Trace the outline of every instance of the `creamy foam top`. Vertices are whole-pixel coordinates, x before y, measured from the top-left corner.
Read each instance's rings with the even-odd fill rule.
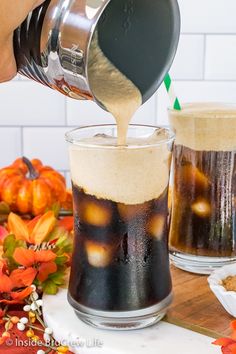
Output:
[[[153,145],[166,139],[166,133],[163,129],[163,132],[144,139],[133,138],[128,140],[129,147],[115,147],[117,142],[114,138],[103,136],[99,136],[88,139],[84,139],[76,145],[72,145],[69,147],[72,179],[73,183],[82,188],[86,193],[97,197],[131,205],[138,204],[157,198],[163,193],[168,184],[169,176],[169,166],[171,153],[168,149],[167,144]],[[143,147],[144,144],[148,146]]]
[[[96,32],[90,46],[89,63],[88,69],[90,86],[94,93],[97,100],[101,102],[104,106],[114,117],[116,121],[118,130],[118,145],[126,145],[126,137],[129,123],[132,117],[142,103],[142,97],[140,92],[136,86],[111,63],[105,56],[99,46],[97,33]]]
[[[169,114],[172,127],[176,133],[176,144],[185,146],[198,151],[227,151],[236,150],[236,106],[228,104],[212,103],[195,103],[182,105],[182,111],[177,111],[171,110]]]

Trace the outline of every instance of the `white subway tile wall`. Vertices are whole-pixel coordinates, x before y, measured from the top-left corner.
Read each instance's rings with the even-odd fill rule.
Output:
[[[112,122],[109,114],[90,102],[83,102],[67,99],[58,93],[19,76],[8,83],[0,84],[0,167],[7,165],[19,156],[25,155],[29,157],[36,157],[42,159],[45,164],[50,164],[64,174],[69,184],[68,161],[67,148],[64,139],[65,132],[74,127],[84,124],[96,124]],[[236,0],[179,0],[182,20],[182,32],[178,51],[171,72],[177,94],[182,102],[193,101],[211,101],[236,102],[236,23],[235,19],[236,7]],[[163,85],[154,97],[141,108],[135,117],[134,122],[150,124],[168,124],[167,109],[169,104],[167,95]]]

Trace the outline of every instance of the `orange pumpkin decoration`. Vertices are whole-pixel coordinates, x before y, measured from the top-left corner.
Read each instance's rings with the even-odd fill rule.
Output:
[[[34,159],[31,161],[24,157],[18,159],[11,165],[0,170],[0,200],[4,201],[10,206],[11,210],[23,214],[28,214],[38,215],[43,213],[48,209],[49,209],[56,203],[61,204],[65,202],[67,196],[65,178],[59,173],[49,166],[44,166],[40,160]]]
[[[73,190],[69,189],[66,192],[66,196],[65,201],[61,204],[61,208],[67,211],[68,211],[72,212],[73,208],[73,204],[72,191]]]

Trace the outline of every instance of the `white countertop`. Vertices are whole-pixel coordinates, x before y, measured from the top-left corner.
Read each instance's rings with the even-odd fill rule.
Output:
[[[44,300],[43,311],[45,320],[48,326],[54,329],[54,337],[59,341],[63,341],[63,344],[68,345],[74,353],[85,354],[172,354],[221,354],[220,348],[212,345],[213,339],[185,329],[163,322],[161,322],[154,326],[141,330],[122,332],[98,330],[87,325],[80,321],[67,301],[67,291],[63,289],[55,296],[44,296]]]

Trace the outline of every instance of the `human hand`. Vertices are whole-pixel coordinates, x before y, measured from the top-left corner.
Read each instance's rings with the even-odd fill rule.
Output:
[[[13,47],[13,32],[24,20],[27,17],[28,13],[45,1],[46,0],[0,0],[0,64],[0,82],[11,80],[16,74],[17,70]]]

